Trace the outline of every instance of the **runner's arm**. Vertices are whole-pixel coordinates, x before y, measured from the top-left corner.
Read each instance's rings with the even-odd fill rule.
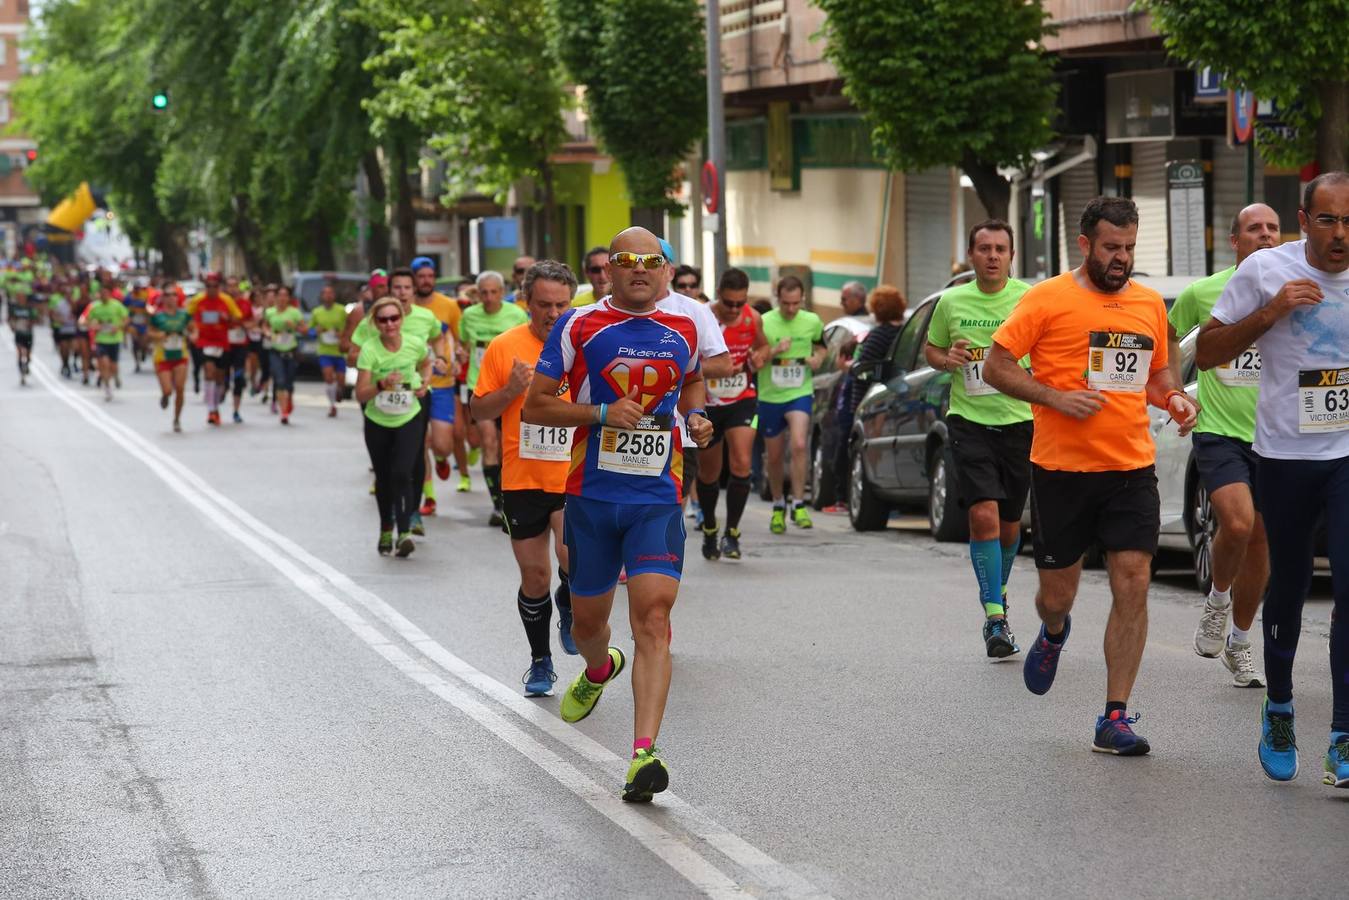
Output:
[[[701,367],[706,377],[713,378],[727,377],[733,374],[735,368],[728,351],[702,360]]]
[[[559,427],[569,427],[586,426],[600,422],[600,406],[596,404],[578,404],[557,396],[561,381],[541,374],[536,371],[526,395],[521,414],[522,420],[530,424]]]
[[[984,380],[1003,394],[1030,403],[1056,409],[1062,397],[1062,392],[1040,382],[1028,371],[1022,368],[1012,353],[994,340],[986,358],[984,372]]]
[[[822,364],[827,354],[828,348],[824,343],[816,341],[812,346],[812,353],[808,361],[809,367],[813,372],[817,372]]]

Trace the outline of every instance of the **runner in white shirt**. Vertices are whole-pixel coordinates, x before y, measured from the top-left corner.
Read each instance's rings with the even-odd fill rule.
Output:
[[[1256,343],[1263,365],[1253,448],[1259,458],[1258,489],[1270,547],[1270,581],[1263,612],[1264,654],[1268,690],[1262,713],[1261,764],[1269,778],[1286,782],[1298,774],[1298,759],[1293,725],[1292,672],[1302,621],[1302,609],[1313,575],[1315,529],[1324,514],[1335,595],[1330,644],[1333,702],[1330,747],[1324,759],[1325,783],[1349,789],[1349,627],[1349,487],[1349,173],[1328,172],[1309,182],[1304,191],[1298,220],[1307,239],[1254,253],[1236,270],[1198,338],[1197,356],[1201,367],[1228,361]]]

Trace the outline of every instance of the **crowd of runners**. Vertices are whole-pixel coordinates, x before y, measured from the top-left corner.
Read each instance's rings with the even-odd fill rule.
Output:
[[[644,802],[667,787],[670,773],[656,745],[671,681],[670,620],[685,560],[685,504],[695,502],[705,560],[741,560],[743,543],[813,526],[802,496],[815,376],[825,360],[822,319],[805,308],[805,284],[782,277],[766,313],[751,305],[748,273],[728,268],[707,299],[697,269],[679,265],[669,244],[642,228],[629,228],[585,257],[583,285],[565,263],[521,257],[509,276],[483,271],[455,299],[437,293],[435,265],[427,257],[370,277],[357,302],[344,307],[330,285],[306,315],[283,284],[255,287],[211,272],[191,298],[171,282],[119,284],[107,273],[73,276],[21,264],[1,275],[24,378],[38,323],[48,322],[64,376],[116,396],[121,349],[155,370],[178,431],[189,377],[216,428],[226,403],[241,423],[241,397],[261,395],[285,425],[293,415],[298,340],[314,338],[330,416],[336,417],[352,366],[377,509],[379,554],[409,557],[437,509],[436,480],[472,491],[470,467],[478,463],[493,505],[488,523],[506,534],[519,574],[516,604],[528,647],[527,696],[550,696],[555,682],[553,610],[561,649],[584,660],[561,699],[561,716],[572,723],[591,714],[607,686],[631,666],[636,725],[623,799]],[[1080,214],[1079,267],[1031,286],[1011,276],[1016,240],[1008,223],[990,219],[970,229],[967,256],[975,278],[942,294],[931,319],[925,362],[952,375],[948,422],[987,657],[1004,658],[1022,652],[1010,627],[1008,589],[1030,503],[1039,627],[1021,666],[1025,685],[1036,696],[1052,689],[1068,639],[1084,555],[1094,545],[1106,551],[1112,604],[1104,636],[1106,694],[1093,731],[1092,749],[1127,757],[1150,752],[1128,707],[1147,637],[1147,600],[1161,519],[1149,406],[1164,410],[1182,435],[1193,433],[1195,458],[1218,519],[1212,586],[1193,638],[1197,654],[1222,660],[1237,687],[1263,687],[1257,759],[1270,779],[1290,780],[1298,773],[1291,674],[1320,526],[1328,533],[1337,620],[1349,613],[1349,175],[1330,172],[1307,184],[1298,216],[1305,239],[1281,244],[1279,218],[1261,203],[1243,209],[1230,228],[1238,265],[1192,285],[1168,311],[1161,295],[1131,279],[1139,219],[1132,200],[1097,197]],[[904,322],[905,298],[896,288],[844,291],[849,314],[873,313],[873,329],[842,367],[854,401],[868,390],[862,372],[885,355]],[[1349,788],[1349,631],[1331,624],[1333,705],[1323,781]],[[740,525],[760,462],[772,504],[767,532],[749,539]],[[624,582],[635,647],[631,660],[609,641],[611,604]],[[1197,328],[1198,396],[1180,382],[1179,341]],[[1250,634],[1263,601],[1264,673],[1256,665]]]

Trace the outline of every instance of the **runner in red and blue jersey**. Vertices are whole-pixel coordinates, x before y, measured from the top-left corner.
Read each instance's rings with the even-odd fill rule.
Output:
[[[553,427],[577,427],[567,485],[564,531],[568,552],[573,613],[572,636],[587,666],[569,688],[561,703],[562,718],[575,723],[591,713],[605,685],[616,678],[627,662],[621,649],[609,646],[609,616],[620,569],[626,565],[629,611],[635,639],[634,666],[635,741],[622,799],[645,802],[668,786],[668,771],[654,748],[670,685],[669,614],[676,599],[684,556],[685,530],[681,512],[682,450],[675,414],[683,414],[693,441],[705,447],[713,430],[702,407],[705,394],[699,367],[699,328],[692,314],[656,305],[666,292],[669,271],[657,237],[643,228],[629,228],[614,238],[606,268],[613,281],[611,298],[567,312],[553,328],[541,353],[522,413],[524,422]],[[574,403],[556,395],[564,377],[573,388]]]

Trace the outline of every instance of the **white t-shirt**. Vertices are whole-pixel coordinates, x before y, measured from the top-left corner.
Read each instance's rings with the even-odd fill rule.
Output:
[[[692,318],[696,325],[698,336],[699,356],[703,361],[729,352],[719,323],[714,314],[707,305],[678,293],[670,292],[657,302],[657,308],[680,312]],[[694,446],[688,435],[683,416],[677,413],[676,418],[681,434],[682,446],[689,448]]]
[[[1327,460],[1349,457],[1349,430],[1320,433],[1306,431],[1305,423],[1300,425],[1299,406],[1305,399],[1299,385],[1299,371],[1349,369],[1349,271],[1331,274],[1312,267],[1305,258],[1305,239],[1258,251],[1242,262],[1225,288],[1211,315],[1223,324],[1235,324],[1269,304],[1285,283],[1297,279],[1312,279],[1319,284],[1325,296],[1319,305],[1299,308],[1273,325],[1257,342],[1262,361],[1254,450],[1261,456],[1279,459]]]

